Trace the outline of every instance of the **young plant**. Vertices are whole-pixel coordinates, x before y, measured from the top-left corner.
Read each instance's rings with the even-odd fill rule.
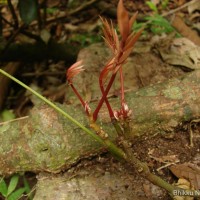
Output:
[[[9,184],[6,184],[5,180],[2,178],[0,178],[0,193],[5,199],[6,200],[16,200],[20,199],[23,195],[25,192],[26,194],[30,193],[30,187],[26,179],[24,177],[24,187],[17,188],[17,187],[19,180],[20,176],[17,174],[16,174],[11,177]],[[32,199],[30,196],[28,199]]]
[[[111,120],[120,119],[124,120],[130,117],[131,111],[125,101],[124,92],[124,84],[123,71],[122,67],[126,60],[130,54],[135,43],[138,39],[141,34],[142,29],[136,33],[131,31],[132,26],[137,16],[137,13],[130,18],[129,19],[128,11],[124,7],[123,2],[124,1],[120,0],[118,4],[117,13],[117,17],[120,35],[120,38],[117,33],[117,32],[114,28],[112,22],[109,23],[106,19],[102,18],[104,38],[105,42],[111,50],[113,55],[111,59],[107,62],[100,74],[99,79],[99,84],[102,95],[98,104],[92,115],[89,111],[90,110],[88,104],[84,102],[77,90],[75,88],[72,82],[72,78],[76,75],[83,71],[83,66],[81,66],[81,60],[72,65],[67,71],[67,79],[69,84],[72,88],[75,94],[76,94],[84,108],[87,114],[90,115],[90,119],[94,122],[96,122],[99,112],[104,102],[106,103]],[[113,110],[108,100],[107,96],[113,84],[115,79],[118,71],[120,75],[121,91],[121,109],[118,111],[113,111]],[[106,86],[104,85],[108,82]]]
[[[76,95],[80,101],[85,110],[86,113],[89,117],[90,109],[88,105],[82,98],[78,91],[76,89],[74,85],[73,86],[73,81],[72,79],[81,72],[84,71],[83,65],[81,65],[82,63],[82,61],[79,61],[75,63],[67,70],[67,79],[68,83],[71,87],[73,91]]]
[[[102,19],[104,27],[103,31],[104,33],[104,39],[113,53],[113,57],[107,62],[99,76],[99,83],[102,94],[102,96],[94,112],[92,113],[87,102],[84,101],[81,96],[76,89],[73,83],[73,77],[83,71],[82,61],[78,61],[69,68],[67,72],[67,78],[69,85],[70,85],[82,104],[86,113],[89,117],[90,121],[90,127],[94,129],[95,133],[86,127],[60,108],[50,101],[17,79],[5,72],[4,70],[0,69],[0,73],[1,73],[8,77],[19,84],[23,87],[28,90],[46,103],[73,123],[75,124],[101,144],[105,147],[120,160],[126,161],[128,163],[132,166],[136,168],[139,173],[154,184],[159,186],[167,190],[172,196],[174,195],[173,191],[179,192],[185,194],[195,194],[195,192],[190,190],[185,190],[174,186],[168,183],[151,172],[147,164],[140,161],[136,157],[130,148],[129,144],[126,140],[122,140],[123,149],[119,147],[112,142],[108,139],[108,135],[103,130],[96,122],[99,112],[104,102],[106,103],[111,119],[115,121],[121,119],[125,120],[130,117],[131,111],[128,107],[125,101],[124,94],[123,78],[122,67],[126,60],[130,54],[135,43],[138,39],[142,31],[141,29],[138,33],[131,32],[131,28],[136,18],[137,13],[129,19],[128,14],[126,10],[123,5],[123,0],[120,0],[118,6],[117,13],[119,30],[120,34],[120,39],[117,34],[117,33],[113,27],[112,23],[108,23],[108,20]],[[107,96],[112,85],[118,72],[119,72],[120,76],[121,88],[121,109],[118,111],[113,111],[111,106],[109,103]],[[0,192],[5,196],[6,196],[15,190],[17,181],[12,181],[16,183],[11,185],[15,185],[7,187],[5,183],[2,178],[0,188]],[[108,78],[109,80],[106,86],[105,85]],[[121,132],[117,130],[121,137]]]

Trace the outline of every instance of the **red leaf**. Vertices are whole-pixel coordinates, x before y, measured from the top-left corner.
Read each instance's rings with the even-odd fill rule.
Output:
[[[67,80],[70,84],[72,81],[73,77],[80,73],[82,71],[84,71],[83,65],[80,64],[82,64],[82,60],[80,61],[78,61],[75,63],[69,68],[68,68],[66,76],[67,76]]]
[[[113,26],[112,22],[109,24],[107,20],[100,17],[102,21],[104,27],[103,30],[104,35],[104,39],[109,48],[115,53],[116,53],[116,52],[119,48],[119,41],[117,33]]]
[[[130,48],[132,48],[140,36],[143,30],[142,28],[141,30],[136,33],[137,34],[133,33],[130,35],[129,36],[126,42],[125,46],[123,50],[125,51]]]
[[[122,41],[123,40],[125,41],[128,36],[129,32],[130,32],[129,25],[129,18],[127,10],[125,9],[123,4],[123,0],[120,0],[118,4],[117,11],[117,15],[119,30],[122,37]]]
[[[131,18],[129,21],[129,30],[131,30],[132,26],[136,19],[138,14],[138,12],[136,12]]]
[[[199,191],[200,187],[200,170],[198,166],[190,163],[183,163],[185,164],[174,165],[176,166],[171,166],[170,169],[174,175],[178,177],[179,178],[184,178],[190,181],[193,186],[194,186],[196,190],[197,188]]]
[[[120,57],[119,62],[123,64],[128,57],[132,51],[132,48],[130,48],[125,51],[124,52],[122,56]]]
[[[109,61],[105,66],[101,72],[100,75],[99,80],[102,80],[103,81],[107,79],[108,73],[114,70],[115,57],[110,60]]]

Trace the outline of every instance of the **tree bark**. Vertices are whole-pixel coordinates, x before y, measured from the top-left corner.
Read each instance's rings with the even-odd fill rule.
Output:
[[[105,151],[105,147],[100,146],[94,139],[87,135],[79,128],[57,113],[51,108],[46,105],[42,105],[33,109],[27,118],[1,124],[0,129],[0,174],[5,175],[23,171],[28,171],[39,172],[46,171],[56,173],[68,168],[83,158],[97,154]],[[150,137],[155,134],[167,134],[173,131],[180,123],[191,120],[200,116],[200,71],[196,70],[183,77],[173,79],[156,85],[145,87],[135,92],[131,92],[126,94],[127,103],[133,112],[132,118],[130,123],[131,131],[130,140],[134,139],[135,137],[144,135]],[[117,137],[116,133],[110,122],[106,108],[104,107],[101,112],[99,122],[104,130],[107,132],[111,140],[115,141]],[[87,117],[84,114],[80,106],[72,106],[58,105],[64,110],[87,127],[88,125]],[[116,109],[118,104],[118,99],[114,98],[110,102]]]

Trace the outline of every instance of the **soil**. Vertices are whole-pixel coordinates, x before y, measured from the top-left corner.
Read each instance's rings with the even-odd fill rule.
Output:
[[[141,177],[139,173],[130,166],[125,163],[119,162],[108,153],[104,153],[104,154],[88,159],[81,160],[78,164],[63,174],[51,175],[43,173],[39,175],[38,180],[39,188],[43,188],[37,191],[35,198],[37,200],[45,195],[49,200],[53,200],[58,195],[57,191],[59,187],[59,193],[62,197],[71,198],[71,187],[76,188],[75,194],[77,195],[77,199],[83,199],[88,200],[93,198],[91,196],[95,189],[95,198],[100,200],[107,199],[113,199],[118,200],[125,199],[130,200],[132,199],[145,200],[149,199],[154,200],[160,199],[165,200],[170,200],[171,198],[166,191],[152,184],[148,181]],[[168,182],[172,184],[177,182],[178,178],[173,175],[170,170],[170,166],[182,163],[197,163],[200,158],[199,149],[200,141],[195,139],[194,140],[194,147],[189,147],[189,136],[188,131],[181,128],[178,128],[173,135],[169,137],[157,135],[150,138],[139,138],[133,141],[133,150],[138,158],[147,163],[153,173],[159,176]],[[50,193],[48,192],[44,193],[45,190],[49,190],[50,186],[50,190],[55,192]],[[83,192],[87,189],[87,193]],[[163,168],[159,170],[162,166]]]

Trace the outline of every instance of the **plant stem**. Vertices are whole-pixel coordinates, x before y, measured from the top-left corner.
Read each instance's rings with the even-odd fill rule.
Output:
[[[105,102],[107,107],[111,120],[114,119],[114,114],[111,106],[108,100],[107,96],[106,95]],[[102,94],[102,96],[105,92],[103,85],[102,79],[99,79],[99,83]]]
[[[123,109],[123,106],[125,102],[124,89],[124,81],[122,69],[122,65],[119,70],[120,70],[120,77],[121,91],[121,106]]]
[[[106,89],[103,94],[98,104],[96,109],[95,110],[93,114],[93,120],[96,121],[97,119],[98,114],[104,102],[107,97],[109,91],[115,79],[116,75],[116,73],[113,73],[109,82],[106,88]]]
[[[70,83],[70,85],[72,89],[80,101],[87,115],[89,116],[89,112],[88,107],[86,101],[85,103],[81,96],[72,83]]]
[[[19,24],[17,16],[14,8],[11,2],[11,0],[7,0],[8,6],[11,12],[11,14],[14,20],[14,28],[17,29],[18,29]]]
[[[127,155],[127,157],[126,161],[130,164],[136,168],[136,169],[140,174],[141,175],[155,185],[159,186],[159,187],[163,188],[169,192],[172,196],[174,190],[177,189],[176,187],[168,183],[167,182],[156,175],[150,172],[150,170],[147,164],[143,162],[136,158],[131,149],[125,146],[125,148],[124,148]]]

